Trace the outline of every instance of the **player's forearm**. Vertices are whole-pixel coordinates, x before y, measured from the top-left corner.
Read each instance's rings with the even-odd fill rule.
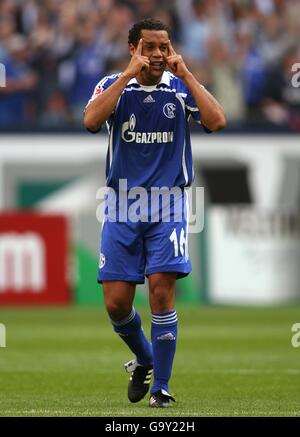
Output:
[[[205,127],[212,131],[216,131],[222,129],[226,126],[226,120],[223,108],[213,96],[202,86],[199,83],[193,75],[189,72],[183,79],[186,85],[187,85],[193,96],[201,114],[201,121]]]
[[[114,110],[120,97],[130,78],[126,74],[122,73],[120,77],[107,89],[94,100],[89,104],[85,111],[84,118],[84,126],[88,129],[92,131],[97,131],[110,116]]]

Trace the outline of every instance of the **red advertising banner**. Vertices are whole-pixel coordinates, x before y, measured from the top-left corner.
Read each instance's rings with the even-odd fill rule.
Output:
[[[17,213],[0,213],[0,304],[64,304],[69,303],[71,298],[70,289],[69,260],[68,223],[64,216],[33,213]]]

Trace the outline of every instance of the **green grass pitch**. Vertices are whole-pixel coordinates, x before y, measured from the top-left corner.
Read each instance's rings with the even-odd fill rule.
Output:
[[[179,338],[170,387],[177,400],[172,409],[164,410],[163,416],[300,416],[300,348],[292,348],[291,341],[293,324],[300,321],[300,307],[266,308],[228,308],[208,306],[199,308],[178,307],[179,323]],[[0,322],[6,325],[7,348],[0,348],[0,416],[162,416],[161,410],[151,410],[148,406],[148,396],[138,404],[130,404],[126,398],[128,376],[123,369],[123,363],[133,356],[113,331],[103,309],[79,307],[46,309],[0,309]],[[143,317],[145,333],[150,333],[150,316],[148,310],[138,308]]]

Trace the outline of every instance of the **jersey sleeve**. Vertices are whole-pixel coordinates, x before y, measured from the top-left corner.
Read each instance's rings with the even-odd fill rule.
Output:
[[[100,80],[94,89],[93,93],[86,106],[84,110],[85,111],[89,104],[94,100],[107,89],[111,85],[117,80],[120,75],[121,74],[114,74],[109,76],[105,76],[102,80]],[[88,129],[87,130],[92,133],[97,133],[102,130],[102,125],[101,127],[95,131]],[[109,123],[112,118],[114,113],[115,112],[113,112],[110,117],[108,121]]]
[[[86,107],[101,94],[111,85],[118,79],[119,75],[120,74],[112,74],[114,75],[106,76],[100,80],[94,89],[93,93],[86,106]]]
[[[197,106],[193,96],[189,90],[188,89],[187,95],[185,101],[186,111],[188,115],[189,116],[187,117],[192,116],[194,120],[198,123],[202,125],[203,129],[206,133],[211,133],[211,131],[204,126],[201,122],[201,115],[198,107]],[[204,88],[202,84],[201,86]]]

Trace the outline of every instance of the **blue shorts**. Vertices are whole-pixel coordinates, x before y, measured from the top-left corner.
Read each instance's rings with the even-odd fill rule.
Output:
[[[170,212],[167,220],[162,219],[165,209],[159,206],[159,214],[155,215],[155,220],[150,220],[150,213],[145,214],[146,220],[134,222],[131,220],[121,221],[117,218],[115,222],[107,219],[103,222],[100,241],[100,256],[98,276],[98,282],[117,280],[141,284],[145,283],[145,277],[154,273],[171,272],[177,273],[177,279],[187,276],[191,271],[191,264],[188,252],[188,224],[186,208],[187,202],[187,193],[182,189],[180,199],[172,199],[170,205]],[[180,202],[185,213],[180,216],[174,212]],[[128,209],[132,202],[128,201]]]

